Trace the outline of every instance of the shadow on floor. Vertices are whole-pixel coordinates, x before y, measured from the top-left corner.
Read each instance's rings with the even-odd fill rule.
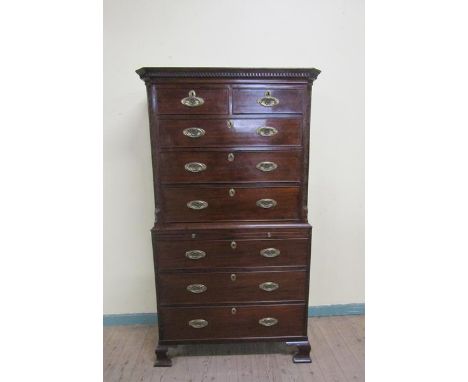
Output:
[[[242,343],[220,344],[205,344],[179,345],[170,347],[168,353],[169,357],[176,356],[204,356],[227,355],[240,355],[263,354],[293,354],[296,349],[294,346],[288,346],[284,343],[278,342],[256,342],[254,343]]]

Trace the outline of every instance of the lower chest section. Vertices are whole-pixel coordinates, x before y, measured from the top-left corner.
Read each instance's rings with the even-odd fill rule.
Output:
[[[231,229],[216,228],[174,231],[153,231],[154,261],[155,259],[160,336],[163,341],[197,340],[300,337],[306,335],[307,306],[309,278],[309,263],[311,239],[310,227],[306,224],[299,229],[267,226],[262,229],[253,228]]]

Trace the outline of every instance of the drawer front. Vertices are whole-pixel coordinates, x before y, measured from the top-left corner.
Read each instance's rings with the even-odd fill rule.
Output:
[[[227,272],[195,273],[169,273],[159,274],[159,293],[160,303],[164,305],[173,304],[199,304],[222,303],[260,302],[279,301],[305,301],[306,289],[306,271],[269,271],[267,272],[237,272],[233,273]],[[265,290],[260,287],[264,288],[273,290]]]
[[[212,187],[208,186],[200,187],[167,187],[162,188],[162,195],[165,222],[194,222],[217,221],[234,221],[295,220],[299,219],[299,209],[300,187],[267,187],[261,188],[233,187]]]
[[[262,240],[203,240],[167,241],[156,241],[155,245],[157,252],[159,270],[172,269],[195,269],[249,267],[282,266],[307,266],[309,253],[309,239]]]
[[[165,119],[159,121],[159,138],[162,147],[204,147],[241,146],[294,145],[301,145],[301,119],[283,118],[262,118],[260,119],[186,119],[169,120]]]
[[[263,87],[257,88],[233,88],[233,113],[237,114],[254,113],[302,113],[304,108],[305,96],[305,88],[285,88]]]
[[[229,108],[228,87],[207,87],[187,84],[176,87],[169,87],[159,86],[157,89],[157,110],[159,114],[228,114]]]
[[[161,339],[168,340],[213,339],[230,339],[250,337],[254,338],[259,337],[265,338],[272,337],[290,337],[307,335],[304,331],[304,322],[306,313],[305,304],[290,304],[286,305],[277,305],[213,307],[162,308],[159,315],[160,324],[163,329]],[[265,318],[273,320],[265,320]]]
[[[185,152],[167,152],[161,153],[160,158],[162,164],[161,169],[161,181],[168,183],[185,182],[189,183],[222,182],[248,182],[271,181],[300,181],[302,162],[302,151],[274,152],[230,152],[226,151],[202,152]]]

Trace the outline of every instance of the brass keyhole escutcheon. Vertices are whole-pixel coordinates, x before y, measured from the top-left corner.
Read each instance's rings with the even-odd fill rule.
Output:
[[[229,191],[229,196],[231,197],[235,196],[236,191],[234,190],[236,189],[231,188]]]
[[[229,153],[228,156],[228,161],[232,162],[233,160],[234,162],[235,157],[233,153]]]
[[[229,129],[233,128],[233,122],[230,120],[227,121],[227,126]]]
[[[236,279],[236,274],[231,274],[230,278],[231,278],[232,281],[235,281]]]
[[[232,241],[230,245],[232,249],[236,249],[237,245],[238,244],[234,241]]]
[[[231,310],[231,312],[233,315],[236,314],[237,311],[236,308],[233,307]]]

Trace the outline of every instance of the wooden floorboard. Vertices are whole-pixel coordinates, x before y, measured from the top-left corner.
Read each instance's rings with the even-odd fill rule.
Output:
[[[170,348],[169,355],[173,361],[173,366],[166,368],[154,368],[153,363],[155,358],[154,351],[158,336],[157,327],[140,325],[104,327],[104,337],[103,341],[104,351],[104,382],[214,382],[218,381],[231,382],[364,382],[364,316],[341,316],[339,317],[315,317],[309,319],[308,328],[309,339],[312,347],[311,356],[314,361],[310,364],[292,364],[292,355],[295,349],[282,343],[264,343],[207,345],[186,345]]]

